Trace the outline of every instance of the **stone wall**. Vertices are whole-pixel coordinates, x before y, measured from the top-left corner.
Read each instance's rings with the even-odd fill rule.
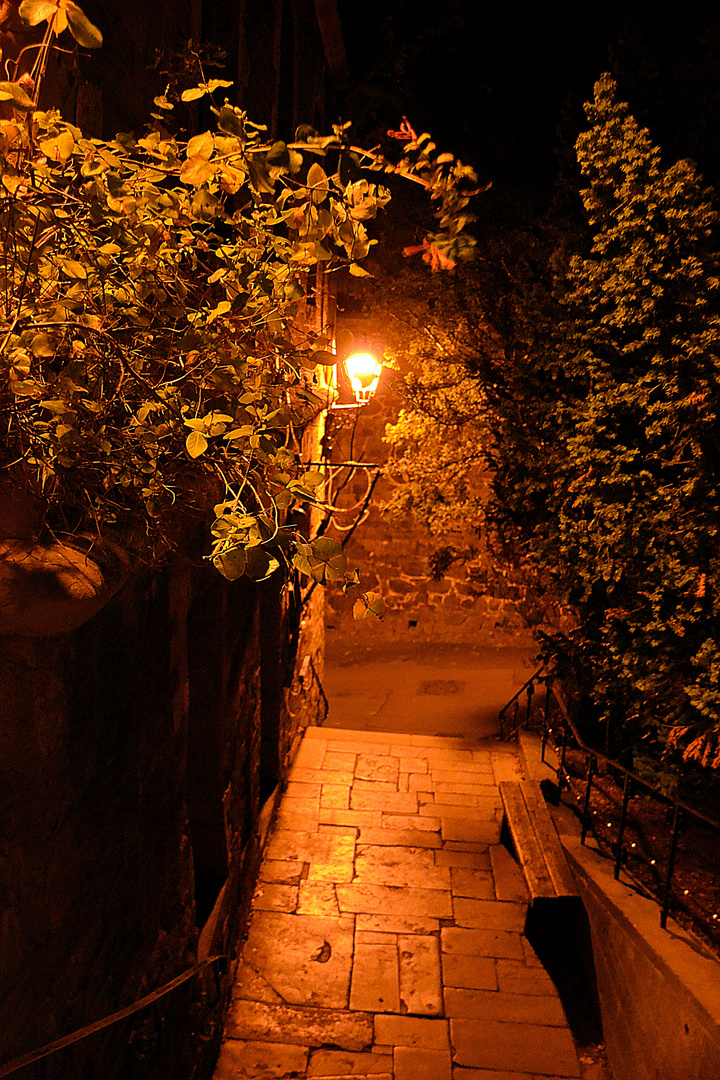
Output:
[[[6,1061],[127,1006],[205,957],[223,953],[232,962],[243,928],[275,788],[282,783],[302,726],[318,720],[319,690],[308,685],[308,666],[321,664],[322,623],[315,603],[300,621],[292,590],[246,581],[227,583],[210,567],[177,562],[168,569],[131,578],[100,612],[71,632],[35,638],[7,635],[0,639],[0,815],[4,828],[0,862],[0,1061]],[[219,1033],[222,991],[203,1009],[207,980],[198,980],[162,1003],[162,1022],[148,1010],[50,1060],[48,1077],[71,1075],[77,1080],[204,1075]],[[261,790],[261,762],[273,757],[276,769],[265,791]]]
[[[435,537],[410,515],[400,522],[391,522],[380,508],[393,491],[390,480],[380,477],[369,508],[345,548],[351,568],[359,568],[364,589],[378,590],[385,599],[386,613],[380,625],[372,618],[357,623],[352,617],[352,600],[335,589],[328,589],[327,651],[328,659],[359,658],[375,649],[407,648],[414,639],[419,644],[433,643],[473,647],[527,645],[531,636],[522,613],[525,597],[523,592],[489,554],[481,537],[462,530],[447,537]],[[395,420],[403,401],[393,384],[393,372],[385,370],[375,398],[358,411],[344,410],[329,417],[332,462],[351,460],[383,465],[388,460],[389,450],[383,439],[386,424]],[[477,550],[470,570],[461,559],[451,564],[440,577],[433,577],[432,555],[444,546]],[[361,505],[374,469],[358,469],[341,494],[340,506]],[[337,515],[341,525],[352,523],[356,514]],[[335,490],[343,483],[348,472],[336,472]],[[343,530],[330,529],[328,533],[342,540]],[[489,478],[484,475],[478,482],[486,487]]]

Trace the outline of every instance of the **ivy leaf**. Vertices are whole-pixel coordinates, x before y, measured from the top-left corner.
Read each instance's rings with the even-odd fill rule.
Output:
[[[33,337],[31,343],[31,350],[36,357],[50,357],[54,355],[55,349],[51,339],[47,333],[40,332]]]
[[[59,162],[63,164],[69,160],[75,146],[75,140],[72,132],[67,129],[56,136],[49,139],[44,140],[39,143],[39,148],[44,155],[50,159]]]
[[[202,455],[208,447],[208,442],[202,432],[194,430],[190,432],[186,439],[186,448],[190,457],[194,459]]]

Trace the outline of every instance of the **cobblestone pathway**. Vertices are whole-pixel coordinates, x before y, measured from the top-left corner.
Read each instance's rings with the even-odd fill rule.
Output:
[[[581,1076],[578,1060],[557,993],[522,933],[527,903],[523,877],[499,839],[501,813],[497,782],[519,777],[515,753],[462,739],[314,728],[305,733],[261,868],[247,941],[239,967],[215,1080],[364,1077],[368,1080],[548,1080]]]

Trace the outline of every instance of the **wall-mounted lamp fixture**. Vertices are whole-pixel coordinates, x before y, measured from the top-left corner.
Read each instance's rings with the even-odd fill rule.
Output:
[[[382,361],[378,361],[376,357],[366,351],[351,354],[345,361],[345,368],[351,383],[357,405],[368,403],[376,391],[383,366]]]

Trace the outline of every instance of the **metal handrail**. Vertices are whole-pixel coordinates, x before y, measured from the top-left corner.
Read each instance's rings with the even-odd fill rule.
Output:
[[[667,795],[610,756],[586,744],[579,733],[571,717],[562,690],[554,676],[541,666],[500,712],[501,733],[507,737],[523,724],[521,720],[506,736],[503,730],[503,716],[509,707],[515,703],[515,718],[519,710],[519,700],[524,691],[528,696],[525,722],[529,721],[535,682],[544,682],[546,689],[541,757],[544,763],[549,729],[550,694],[554,696],[562,715],[563,733],[559,764],[555,770],[560,791],[567,786],[568,775],[565,764],[569,733],[587,759],[586,787],[581,818],[581,844],[585,844],[590,818],[590,802],[593,782],[600,761],[623,776],[622,800],[615,851],[614,878],[619,879],[623,856],[622,842],[626,825],[629,800],[637,789],[642,789],[657,800],[673,807],[673,816],[667,865],[661,899],[653,897],[661,906],[660,926],[666,928],[677,844],[682,822],[682,812],[690,815],[720,833],[720,823],[679,798],[678,793],[673,797]]]
[[[216,955],[197,963],[169,982],[130,1005],[74,1032],[16,1058],[0,1067],[0,1078],[10,1075],[29,1065],[68,1047],[97,1032],[113,1025],[156,1002],[192,978],[211,965],[225,963],[227,959],[224,955]]]

